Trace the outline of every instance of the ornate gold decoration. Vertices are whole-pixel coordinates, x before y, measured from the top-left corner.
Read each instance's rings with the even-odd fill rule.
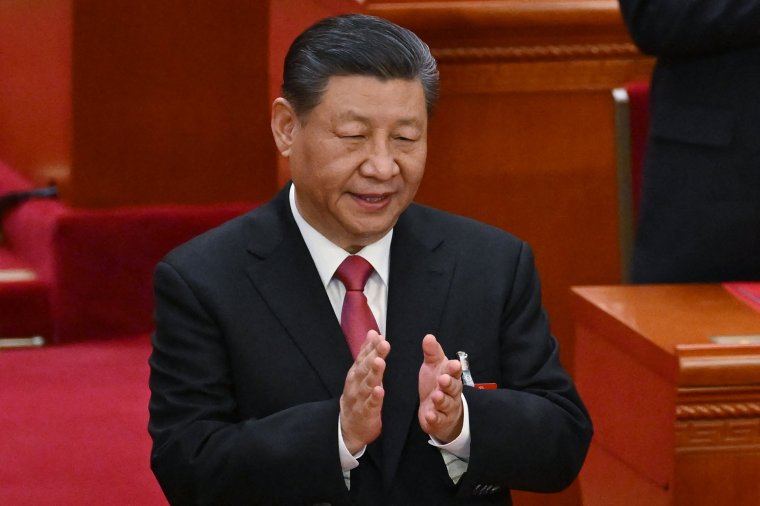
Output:
[[[543,45],[525,46],[471,47],[443,48],[432,48],[433,55],[441,62],[484,61],[504,61],[560,59],[597,59],[627,57],[640,57],[642,53],[631,43],[612,43],[606,44]]]
[[[760,416],[760,403],[754,402],[740,402],[736,403],[718,403],[696,404],[681,404],[676,407],[676,416],[679,420],[702,419],[731,418],[743,418],[756,417]]]

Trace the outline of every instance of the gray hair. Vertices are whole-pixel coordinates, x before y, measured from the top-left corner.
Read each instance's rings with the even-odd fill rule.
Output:
[[[291,104],[299,117],[304,117],[319,104],[330,77],[357,75],[375,77],[382,80],[397,79],[420,80],[424,91],[428,115],[434,108],[439,94],[439,76],[436,62],[426,44],[413,32],[381,18],[360,14],[349,14],[326,18],[316,23],[298,36],[290,47],[285,59],[282,89],[282,94]]]

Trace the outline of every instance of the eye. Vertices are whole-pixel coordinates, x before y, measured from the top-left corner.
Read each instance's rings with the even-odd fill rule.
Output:
[[[415,139],[414,139],[407,137],[402,136],[398,136],[394,138],[396,139],[396,140],[407,143],[415,142]]]

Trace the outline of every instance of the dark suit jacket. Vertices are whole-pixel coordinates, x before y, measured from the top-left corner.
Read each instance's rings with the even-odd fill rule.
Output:
[[[680,0],[619,0],[623,14],[634,40],[644,52],[658,56],[651,86],[651,125],[645,162],[641,208],[634,254],[633,279],[638,282],[722,281],[760,278],[760,0],[734,0],[687,2]]]
[[[384,379],[383,431],[351,474],[351,491],[346,490],[338,458],[338,400],[352,359],[333,310],[289,208],[287,187],[270,203],[198,237],[169,254],[156,268],[156,330],[151,365],[150,433],[153,437],[152,469],[173,504],[509,504],[508,488],[556,492],[569,484],[580,470],[591,435],[591,423],[570,379],[558,362],[558,348],[541,305],[539,286],[529,246],[500,230],[414,204],[399,218],[392,240],[386,334],[391,346]],[[421,341],[426,332],[436,335],[450,358],[460,349],[468,352],[475,382],[496,382],[501,389],[485,391],[466,388],[471,427],[471,456],[468,470],[457,486],[451,482],[439,451],[428,444],[416,418],[418,400],[417,377],[422,360]],[[484,485],[500,486],[498,492],[478,496]]]

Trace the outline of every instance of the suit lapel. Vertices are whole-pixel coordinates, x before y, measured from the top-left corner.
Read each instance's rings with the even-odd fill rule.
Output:
[[[383,478],[387,489],[393,479],[411,423],[417,423],[416,414],[418,403],[418,374],[422,359],[421,341],[427,333],[437,334],[455,266],[455,259],[443,246],[442,236],[421,223],[414,223],[415,211],[413,207],[403,215],[395,227],[391,253],[387,323],[387,337],[391,345],[384,381],[386,393],[383,409],[383,433],[382,442]]]
[[[249,246],[251,261],[247,273],[266,303],[315,370],[332,396],[338,398],[342,392],[346,374],[352,363],[352,357],[312,259],[290,212],[287,187],[270,203],[271,211],[262,215],[255,231],[255,238]]]

